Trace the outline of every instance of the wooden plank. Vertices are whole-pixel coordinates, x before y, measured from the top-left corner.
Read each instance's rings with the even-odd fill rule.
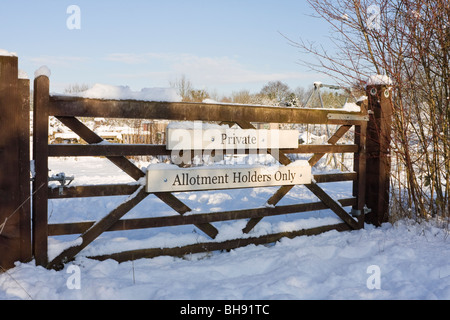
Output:
[[[143,145],[121,144],[88,145],[77,145],[57,144],[49,145],[49,157],[83,156],[97,157],[100,156],[130,156],[151,155],[155,156],[160,155],[165,155],[170,156],[171,152],[163,145]]]
[[[134,193],[140,186],[139,184],[118,184],[114,185],[100,185],[78,186],[70,186],[62,187],[48,188],[48,199],[57,199],[85,197],[94,197],[113,196],[130,195]]]
[[[336,182],[351,181],[355,181],[358,177],[356,172],[348,172],[344,173],[326,174],[318,174],[314,175],[314,179],[316,183],[325,183]]]
[[[61,269],[64,263],[70,261],[83,249],[95,240],[96,238],[113,225],[122,217],[137,205],[148,196],[143,187],[142,188],[120,205],[82,234],[77,240],[80,244],[67,249],[62,252],[49,263],[47,267],[53,269]]]
[[[19,210],[20,220],[21,262],[29,262],[32,258],[31,205],[30,160],[30,79],[19,79],[18,81],[20,101],[20,115],[18,127],[19,129],[19,156],[20,192],[19,201],[21,205]]]
[[[0,251],[0,267],[7,269],[14,267],[14,262],[19,260],[21,256],[20,225],[20,213],[16,210],[20,205],[20,183],[19,142],[20,102],[19,98],[17,74],[18,70],[18,58],[11,56],[0,56],[0,126],[1,130],[0,139]]]
[[[310,184],[305,186],[324,203],[346,223],[353,229],[360,229],[359,225],[342,207],[338,202],[333,199],[321,188],[315,183]]]
[[[355,126],[355,142],[359,147],[359,151],[354,157],[354,162],[353,166],[356,171],[357,169],[357,179],[354,180],[353,185],[353,196],[357,199],[357,203],[353,207],[353,215],[356,215],[361,228],[364,226],[365,219],[366,195],[365,197],[366,187],[366,152],[367,130],[367,123],[365,123],[360,126]],[[367,112],[368,108],[368,101],[364,100],[360,105],[361,110]]]
[[[104,140],[89,128],[83,124],[83,123],[73,116],[65,116],[63,117],[59,116],[61,117],[56,117],[56,118],[75,133],[78,135],[88,143],[93,144],[97,144],[103,142]]]
[[[48,136],[49,116],[48,112],[49,98],[49,79],[45,76],[40,76],[34,80],[33,134],[33,157],[35,165],[35,177],[33,183],[33,213],[32,217],[33,229],[33,252],[37,265],[45,266],[48,262],[48,235],[47,231],[48,217],[48,200],[47,196],[48,174]]]
[[[163,192],[159,193],[154,193],[154,195],[168,205],[178,213],[182,215],[188,212],[192,211],[192,210],[177,198],[172,194],[167,192]]]
[[[301,145],[295,149],[280,149],[280,151],[286,154],[299,154],[320,153],[355,153],[359,151],[358,145],[354,144],[337,145],[331,144],[326,144],[322,145]]]
[[[118,261],[119,263],[132,260],[144,258],[152,258],[160,256],[179,256],[179,257],[191,254],[221,250],[230,250],[251,245],[262,245],[276,242],[284,238],[288,238],[293,239],[294,237],[315,235],[333,230],[336,230],[340,232],[349,231],[349,227],[344,223],[340,224],[324,226],[309,229],[305,229],[291,232],[285,232],[257,237],[245,238],[231,240],[220,242],[209,242],[201,243],[179,247],[169,248],[163,248],[141,249],[112,254],[95,256],[89,256],[89,258],[104,261],[102,260],[112,259]]]
[[[223,221],[265,217],[315,211],[329,209],[323,202],[315,202],[313,203],[307,203],[291,205],[240,210],[187,215],[183,216],[175,216],[157,217],[134,219],[122,219],[110,227],[107,231],[118,231],[129,230],[164,227],[205,223],[209,223]],[[84,222],[53,224],[49,225],[49,235],[53,236],[75,234],[82,234],[95,224],[96,222],[88,221]],[[356,205],[356,198],[339,199],[338,201],[343,207]]]
[[[168,205],[181,215],[191,211],[192,210],[172,194],[167,192],[162,192],[153,194],[158,197],[158,198]],[[193,224],[211,238],[214,240],[218,233],[218,231],[215,227],[208,223]]]
[[[82,145],[52,144],[49,147],[49,157],[91,156],[131,156],[150,155],[154,156],[161,155],[169,156],[172,155],[172,151],[166,149],[165,145],[148,145],[140,144],[136,145],[130,144],[116,144],[94,145]],[[280,149],[279,151],[285,154],[298,154],[321,153],[353,153],[358,152],[358,145],[301,145],[297,148],[291,149]],[[254,151],[250,151],[247,149],[237,149],[235,150],[220,150],[220,154],[254,154]],[[203,154],[204,150],[189,150],[192,154],[191,159],[194,155]],[[178,150],[173,153],[178,155]],[[208,150],[208,154],[212,153]]]
[[[220,122],[226,119],[230,122],[246,121],[251,122],[298,123],[325,124],[340,124],[359,125],[364,121],[335,120],[328,119],[328,114],[359,115],[363,114],[339,110],[314,109],[300,108],[290,108],[250,105],[235,105],[200,103],[174,102],[158,102],[127,100],[102,100],[60,96],[52,96],[50,102],[50,114],[56,116],[95,117],[153,119],[161,119],[187,121],[215,121]]]

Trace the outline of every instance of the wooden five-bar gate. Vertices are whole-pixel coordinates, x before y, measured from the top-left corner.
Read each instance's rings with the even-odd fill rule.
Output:
[[[182,256],[186,254],[220,250],[226,250],[253,244],[273,243],[284,237],[291,238],[302,235],[312,235],[331,230],[353,230],[363,228],[365,222],[379,224],[387,219],[389,193],[389,168],[388,153],[390,124],[387,120],[390,107],[389,91],[385,86],[368,87],[368,100],[360,101],[361,112],[352,112],[336,109],[312,109],[197,103],[139,101],[131,100],[101,100],[62,96],[50,96],[49,91],[49,78],[40,75],[34,81],[33,144],[34,173],[31,191],[32,215],[26,208],[29,203],[26,191],[5,210],[0,211],[0,224],[6,221],[0,229],[1,266],[5,268],[11,267],[14,261],[26,261],[34,258],[37,264],[50,268],[58,269],[71,260],[104,232],[183,225],[194,225],[212,239],[216,238],[218,231],[212,223],[220,221],[246,219],[247,223],[242,232],[249,233],[265,217],[326,209],[331,209],[343,222],[338,224],[302,230],[222,241],[208,241],[180,247],[139,249],[106,255],[90,257],[97,259],[113,259],[120,261],[164,255]],[[131,162],[126,156],[153,155],[172,155],[165,145],[137,145],[102,143],[103,139],[81,122],[79,117],[130,118],[178,121],[196,121],[224,123],[246,129],[254,129],[253,123],[313,124],[336,125],[337,129],[325,145],[300,145],[292,149],[269,150],[283,167],[292,163],[287,154],[314,154],[308,161],[310,166],[314,166],[327,153],[354,153],[354,171],[339,173],[314,175],[311,183],[304,185],[321,201],[288,205],[276,205],[295,186],[283,184],[267,201],[267,206],[252,209],[196,214],[186,214],[192,210],[171,192],[159,192],[153,194],[173,209],[179,215],[133,219],[122,219],[128,212],[150,195],[141,184],[94,185],[49,187],[48,166],[48,157],[102,156],[108,159],[137,182],[147,174]],[[98,221],[71,223],[48,224],[48,199],[128,195],[127,199]],[[87,142],[83,145],[48,145],[49,116],[56,118]],[[17,106],[17,116],[9,117],[16,129],[25,126],[26,119],[19,121],[13,117],[20,118],[27,95],[16,90],[5,98],[0,98],[0,110],[4,110],[12,104]],[[79,235],[78,241],[50,260],[48,256],[48,237],[69,234]],[[335,200],[318,184],[337,181],[353,181],[353,197]],[[2,163],[1,182],[6,181],[5,169],[12,174],[17,170],[28,173],[27,159],[20,162],[9,161],[6,168]],[[7,76],[0,72],[0,96],[5,94],[7,83],[13,83],[19,89],[19,82],[13,71]],[[338,144],[339,140],[354,126],[354,144]],[[3,71],[8,62],[17,68],[17,57],[5,57],[0,59]],[[11,142],[1,139],[0,156],[4,156],[4,148]],[[12,228],[8,229],[12,216],[19,218]],[[17,182],[22,191],[26,183],[22,177],[21,183]],[[248,153],[248,150],[233,150],[233,153]],[[191,150],[193,156],[203,150]],[[9,240],[14,237],[19,238],[17,242]],[[21,150],[27,149],[23,144]]]

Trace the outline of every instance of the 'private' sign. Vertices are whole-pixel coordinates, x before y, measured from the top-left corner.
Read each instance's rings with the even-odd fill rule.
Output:
[[[167,130],[167,144],[166,146],[168,150],[225,150],[248,149],[286,149],[298,147],[298,130],[281,130],[249,129],[224,129],[223,127],[209,128],[205,130],[178,128],[169,128]]]

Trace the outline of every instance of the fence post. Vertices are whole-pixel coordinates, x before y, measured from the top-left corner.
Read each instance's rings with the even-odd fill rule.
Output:
[[[22,117],[23,108],[20,92],[26,93],[24,87],[19,91],[18,68],[18,58],[14,56],[0,56],[0,126],[1,130],[0,139],[0,267],[5,270],[14,266],[14,262],[30,259],[30,254],[29,250],[31,246],[30,239],[31,232],[29,218],[30,214],[26,205],[30,192],[29,169],[29,156],[26,160],[27,151],[29,155],[29,143],[24,145],[22,138],[30,124]],[[28,179],[25,185],[21,185],[27,175]]]
[[[366,142],[368,122],[364,122],[359,126],[355,126],[355,133],[354,140],[355,144],[359,146],[359,152],[354,157],[354,168],[357,172],[357,179],[353,183],[353,196],[357,198],[357,204],[353,206],[352,211],[353,215],[357,217],[360,227],[364,229],[365,218],[366,196]],[[362,114],[368,114],[368,104],[367,100],[362,100],[359,104]]]
[[[33,101],[34,105],[33,116],[33,158],[35,162],[35,177],[33,183],[33,207],[32,211],[33,233],[33,253],[37,265],[47,266],[48,262],[48,127],[49,79],[47,76],[41,75],[34,79],[34,97]]]
[[[27,262],[32,260],[31,207],[31,193],[30,170],[30,86],[30,79],[19,79],[18,85],[20,102],[19,135],[19,147],[20,151],[19,156],[20,194],[20,204],[21,202],[20,214],[21,234],[20,232],[21,246],[21,262]]]
[[[383,223],[388,221],[389,217],[390,181],[391,158],[390,155],[391,131],[393,111],[391,92],[387,85],[375,85],[367,86],[368,105],[370,114],[370,119],[367,130],[366,161],[366,205],[372,211],[366,215],[366,222],[379,226]]]

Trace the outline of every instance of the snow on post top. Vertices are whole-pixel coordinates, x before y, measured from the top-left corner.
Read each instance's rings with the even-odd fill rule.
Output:
[[[177,94],[176,90],[172,88],[144,88],[139,91],[133,91],[127,86],[116,86],[101,84],[95,84],[93,87],[85,91],[67,94],[71,96],[94,99],[115,100],[134,100],[153,101],[176,102],[182,102],[182,97]]]
[[[34,74],[35,78],[38,78],[40,76],[45,76],[49,78],[50,78],[51,74],[51,73],[50,69],[46,66],[42,66],[37,70],[36,70]]]
[[[28,74],[23,70],[19,69],[18,72],[18,78],[21,79],[29,79]]]
[[[12,52],[10,52],[4,49],[0,49],[0,56],[15,57],[17,57],[17,54]]]
[[[378,85],[391,85],[393,84],[391,79],[388,76],[384,75],[374,75],[370,76],[367,82],[367,86]]]

